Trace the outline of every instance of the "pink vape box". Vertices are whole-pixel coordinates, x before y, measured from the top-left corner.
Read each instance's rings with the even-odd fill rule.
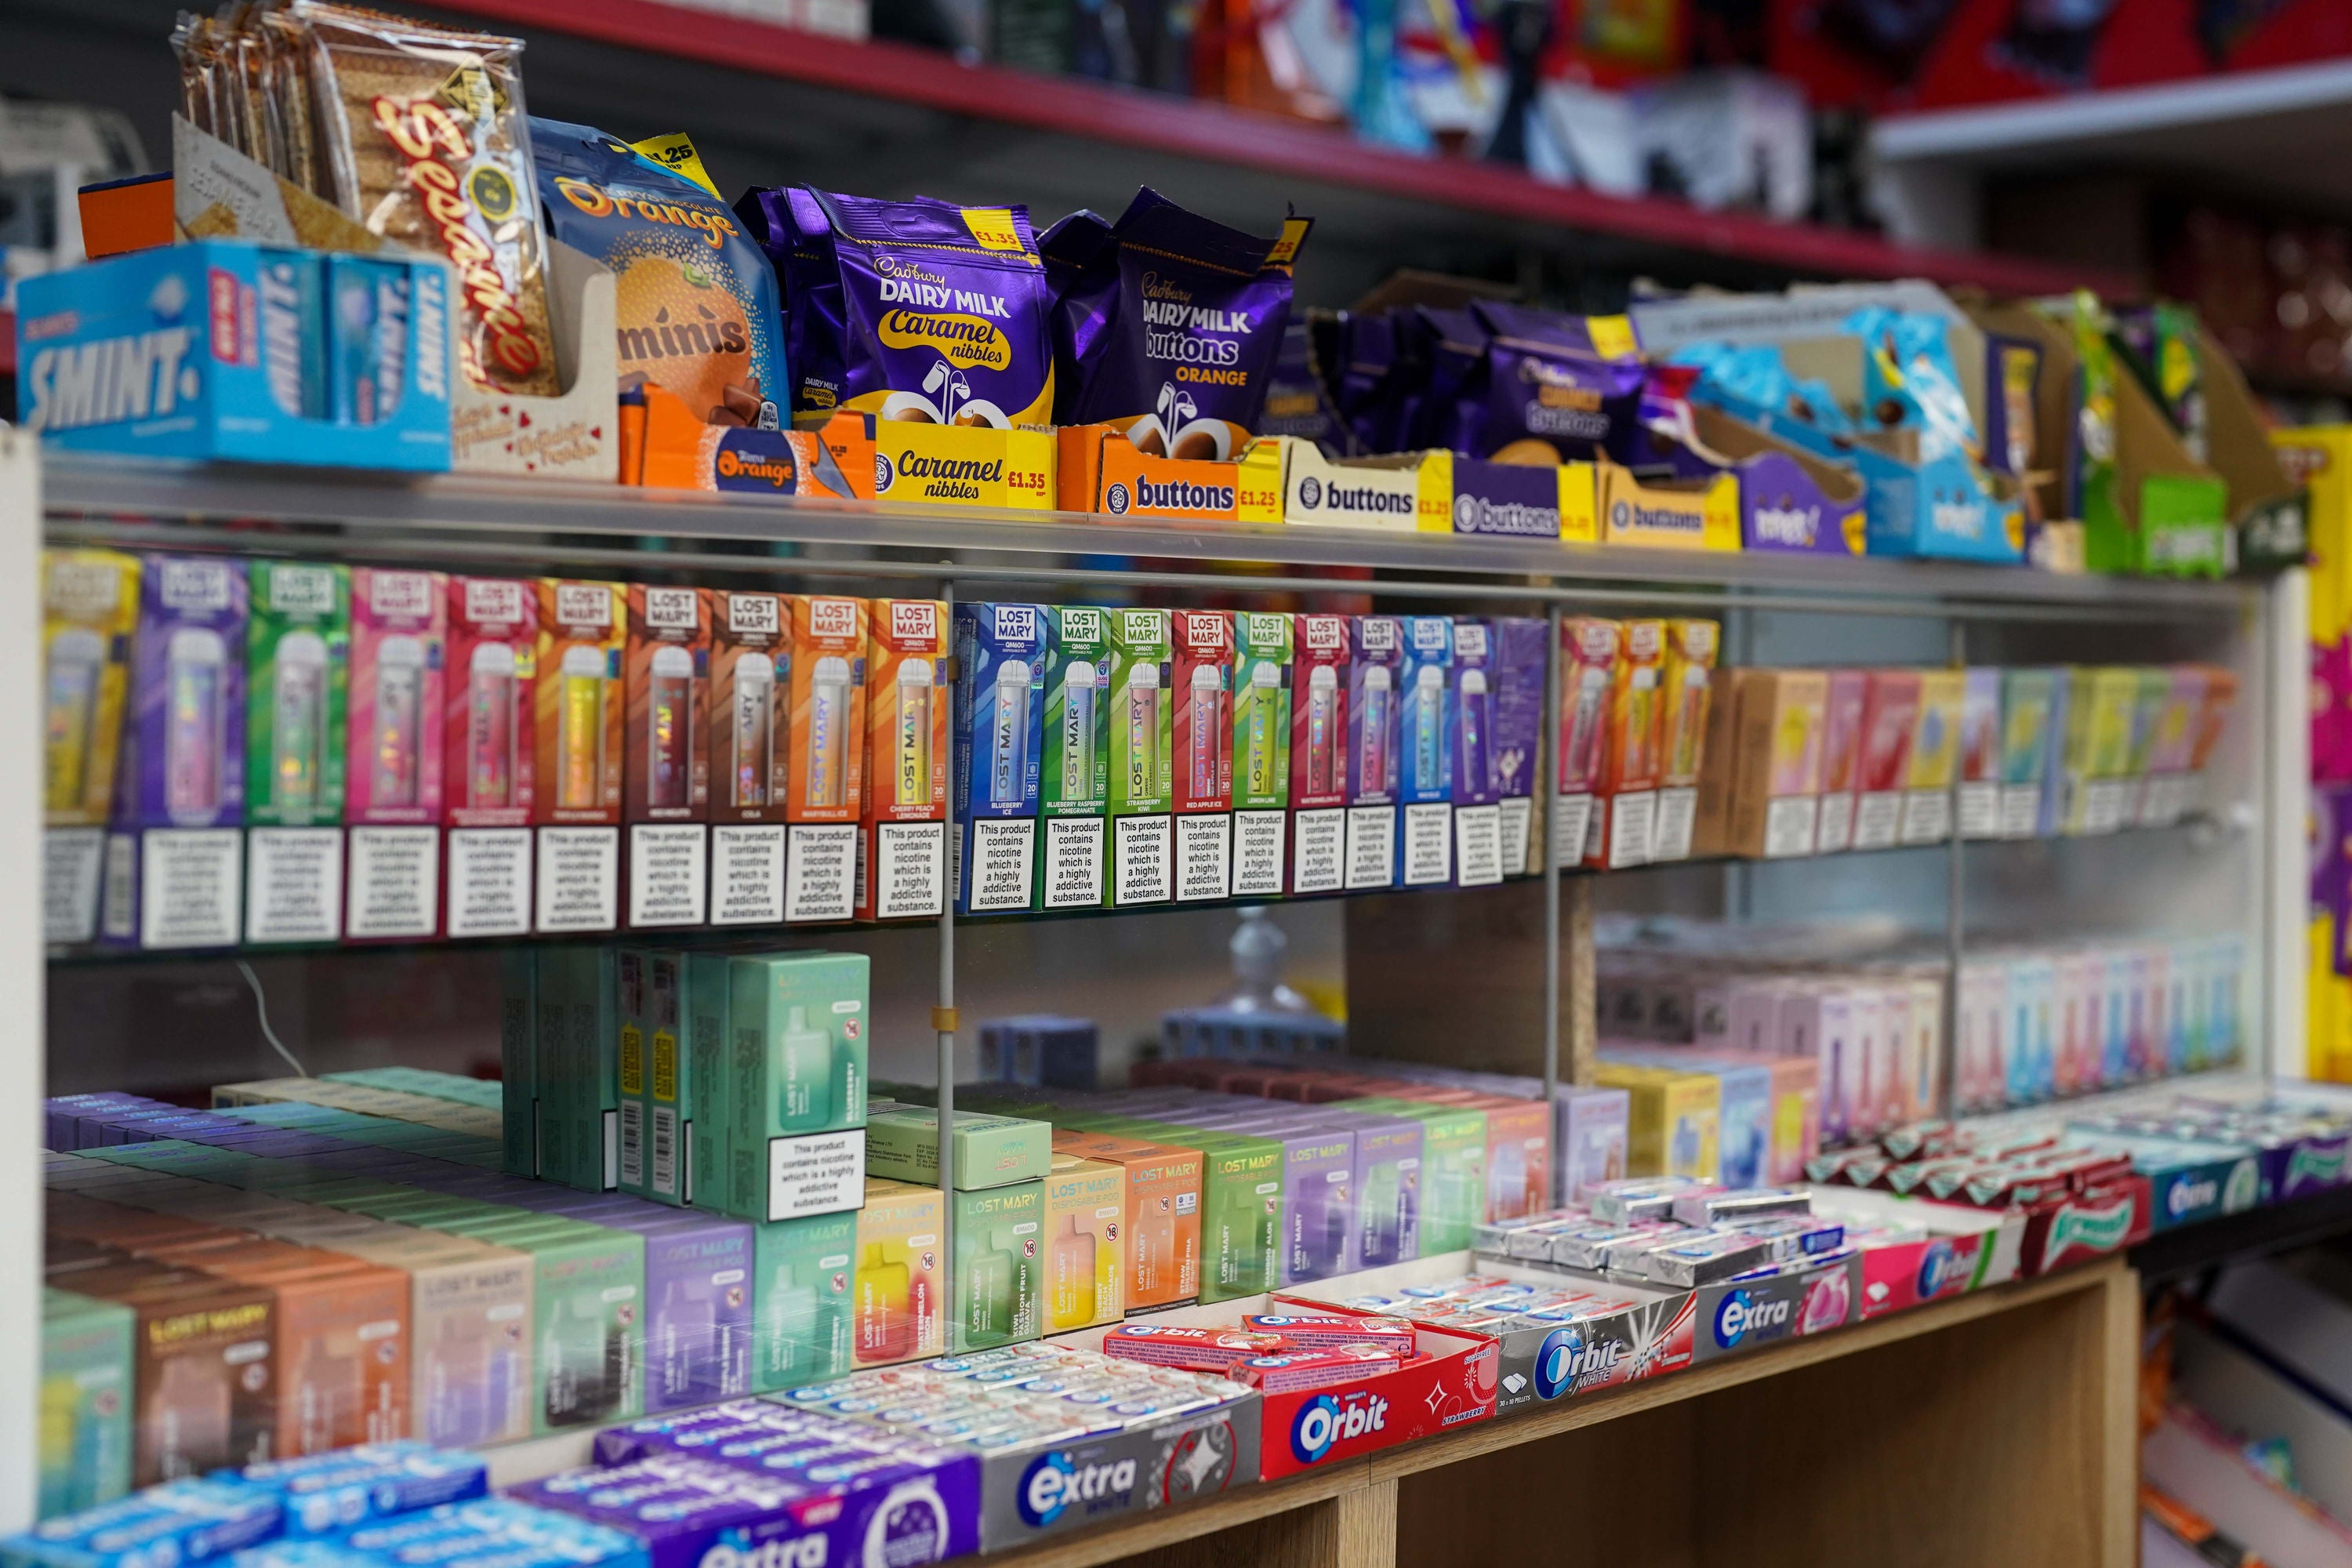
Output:
[[[1869,681],[1868,673],[1855,668],[1828,671],[1822,733],[1817,843],[1817,853],[1826,854],[1849,849],[1853,842],[1864,706]]]
[[[1289,763],[1290,842],[1288,847],[1287,886],[1293,894],[1336,891],[1344,887],[1350,647],[1349,617],[1339,615],[1301,613],[1294,617]]]
[[[533,790],[535,753],[532,731],[538,600],[535,584],[519,580],[455,576],[448,583],[445,773],[445,821],[454,828],[528,826]]]
[[[1919,673],[1911,669],[1869,671],[1862,729],[1857,780],[1857,802],[1852,847],[1858,849],[1886,848],[1895,844],[1899,836],[1902,797],[1909,774],[1909,759],[1920,706]]]
[[[346,820],[351,826],[347,868],[345,935],[353,940],[412,940],[439,934],[441,911],[439,824],[443,814],[444,680],[446,633],[446,577],[439,572],[358,568],[352,573]]]

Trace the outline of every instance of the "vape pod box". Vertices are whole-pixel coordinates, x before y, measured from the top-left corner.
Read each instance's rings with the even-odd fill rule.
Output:
[[[957,1111],[951,1123],[948,1184],[958,1191],[972,1191],[1037,1179],[1045,1174],[1052,1160],[1050,1123],[1018,1117]],[[937,1185],[940,1180],[937,1110],[925,1106],[895,1105],[871,1110],[866,1120],[866,1157],[868,1173],[878,1178]]]
[[[750,1394],[753,1314],[753,1237],[749,1224],[706,1215],[652,1217],[640,1209],[637,1217],[604,1223],[621,1225],[643,1236],[645,1249],[645,1308],[638,1320],[645,1341],[643,1408],[649,1413],[706,1405]]]
[[[1206,1303],[1261,1295],[1279,1284],[1286,1244],[1283,1182],[1284,1145],[1262,1136],[1196,1130],[1168,1122],[1112,1118],[1099,1130],[1111,1135],[1200,1149],[1202,1155],[1200,1300]]]
[[[1595,794],[1600,785],[1610,709],[1610,692],[1623,644],[1624,626],[1617,621],[1589,617],[1568,617],[1561,622],[1560,647],[1556,651],[1561,668],[1559,741],[1549,853],[1562,865],[1574,866],[1582,860],[1590,834]]]
[[[1281,1148],[1283,1244],[1277,1283],[1304,1282],[1355,1271],[1360,1267],[1354,1133],[1311,1115],[1286,1114],[1278,1107],[1269,1115],[1203,1120],[1208,1131],[1225,1130],[1271,1141]]]
[[[2089,675],[2087,702],[2069,710],[2066,832],[2078,835],[2105,834],[2123,826],[2131,792],[2127,776],[2133,722],[2139,692],[2139,671],[2133,666],[2103,666],[2076,675],[2072,697],[2084,697],[2082,673]]]
[[[1827,679],[1819,671],[1741,669],[1733,672],[1734,719],[1727,765],[1734,783],[1727,847],[1735,854],[1769,858],[1807,855],[1812,850],[1818,816],[1818,790]]]
[[[1336,891],[1345,888],[1346,806],[1348,802],[1351,624],[1347,616],[1301,613],[1293,617],[1289,690],[1288,790],[1291,842],[1287,853],[1289,890],[1293,895]]]
[[[789,921],[848,920],[856,910],[858,826],[865,808],[868,631],[866,600],[823,595],[794,595],[789,600],[791,703],[785,918]]]
[[[1661,687],[1665,641],[1665,622],[1643,619],[1622,622],[1622,639],[1609,684],[1594,805],[1582,856],[1586,863],[1612,869],[1647,863],[1654,837],[1664,715]]]
[[[89,942],[96,934],[105,832],[112,802],[131,675],[130,661],[141,608],[141,563],[135,556],[100,550],[49,550],[43,552],[45,939],[50,942]]]
[[[1718,1180],[1721,1088],[1717,1079],[1710,1075],[1605,1062],[1597,1068],[1601,1086],[1626,1089],[1629,1096],[1628,1171],[1632,1177],[1677,1175],[1711,1183]]]
[[[605,947],[545,947],[538,953],[536,1078],[540,1099],[539,1147],[541,1177],[581,1190],[599,1192],[615,1189],[618,1178],[618,1089],[617,956]]]
[[[76,1291],[127,1306],[135,1316],[133,1483],[140,1486],[266,1459],[275,1452],[275,1294],[265,1287],[242,1284],[199,1273],[140,1264],[116,1269],[81,1271],[71,1277]]]
[[[446,859],[444,930],[450,938],[524,936],[533,928],[531,828],[537,781],[536,707],[540,595],[537,584],[524,580],[453,576],[448,579],[446,703],[443,720],[444,784]]]
[[[1398,836],[1398,813],[1402,777],[1399,752],[1402,726],[1400,696],[1404,658],[1403,627],[1397,616],[1365,616],[1355,617],[1347,689],[1345,788],[1348,809],[1345,851],[1345,887],[1349,891],[1395,886]]]
[[[1172,713],[1167,675],[1173,656],[1169,611],[1123,607],[1106,612],[1109,638],[1108,806],[1111,837],[1111,902],[1118,906],[1170,901],[1174,896]]]
[[[626,639],[626,589],[616,583],[542,579],[538,584],[538,642],[535,674],[533,817],[538,825],[534,929],[541,933],[611,931],[617,922],[625,694],[622,668]]]
[[[249,943],[335,941],[341,932],[345,771],[344,721],[350,653],[351,577],[342,565],[260,561],[248,566],[247,815],[245,940]]]
[[[1054,1151],[1123,1168],[1127,1216],[1122,1237],[1127,1271],[1120,1289],[1125,1310],[1132,1312],[1178,1304],[1196,1298],[1200,1290],[1201,1248],[1202,1152],[1195,1148],[1071,1129],[1055,1131]]]
[[[1318,1107],[1315,1114],[1333,1126],[1346,1128],[1353,1134],[1355,1148],[1353,1182],[1356,1194],[1356,1253],[1360,1268],[1374,1268],[1417,1258],[1421,1254],[1421,1192],[1425,1131],[1419,1120],[1392,1114],[1328,1107]]]
[[[37,1508],[42,1519],[79,1511],[119,1498],[131,1487],[134,1316],[124,1305],[49,1288],[43,1293]]]
[[[1490,1223],[1539,1212],[1552,1205],[1551,1110],[1538,1101],[1458,1091],[1437,1091],[1430,1097],[1437,1102],[1471,1106],[1486,1111],[1487,1149],[1485,1222]]]
[[[1236,897],[1280,897],[1285,890],[1291,782],[1293,616],[1286,612],[1235,611],[1232,616],[1234,641],[1229,741],[1234,808],[1231,894]]]
[[[1127,1257],[1127,1168],[1122,1163],[1097,1160],[1071,1152],[1055,1151],[1043,1185],[1045,1332],[1058,1333],[1119,1321],[1125,1313],[1125,1290],[1129,1273]],[[959,1251],[962,1247],[961,1224],[958,1232]]]
[[[1963,838],[1989,839],[1999,837],[2001,744],[2001,669],[1979,667],[1966,670],[1960,711],[1958,775],[1959,801],[1958,831]]]
[[[954,860],[956,910],[961,913],[1024,911],[1031,908],[1037,868],[1037,823],[1047,701],[1051,612],[1034,604],[980,603],[954,606],[955,684],[953,704],[953,816],[959,836]],[[1092,770],[1082,750],[1076,772],[1090,777]],[[1087,748],[1094,743],[1091,710],[1086,721]],[[1090,661],[1082,681],[1091,681],[1096,672]]]
[[[629,584],[626,589],[627,638],[624,660],[625,718],[623,810],[628,831],[625,851],[626,924],[632,928],[699,926],[707,919],[707,816],[709,808],[709,678],[711,641],[709,600],[703,589],[671,585]]]
[[[751,1384],[754,1392],[768,1393],[842,1375],[852,1368],[853,1272],[860,1216],[855,1210],[838,1213],[753,1226]]]
[[[952,1262],[946,1347],[953,1354],[1036,1339],[1043,1331],[1041,1295],[1047,1263],[1040,1249],[1045,1228],[1044,1182],[1034,1179],[973,1191],[953,1193]]]
[[[1538,771],[1545,746],[1544,722],[1548,672],[1548,622],[1529,617],[1495,617],[1486,622],[1490,636],[1491,736],[1489,741],[1493,789],[1497,802],[1502,869],[1506,877],[1527,875],[1538,869],[1533,861],[1533,805]]]
[[[2053,721],[2058,717],[2055,696],[2063,673],[2044,668],[2000,670],[2000,710],[1998,772],[2000,836],[2006,838],[2032,837],[2042,831],[2041,806],[2053,753]]]
[[[1579,1089],[1561,1086],[1556,1093],[1554,1137],[1555,1164],[1554,1191],[1558,1203],[1577,1204],[1587,1188],[1597,1183],[1622,1179],[1628,1174],[1630,1100],[1627,1090],[1603,1088]]]
[[[1952,792],[1958,779],[1967,688],[1967,671],[1956,669],[1928,669],[1918,673],[1918,700],[1904,778],[1905,789],[1898,840],[1906,845],[1939,843],[1949,837],[1952,825]]]
[[[1718,626],[1713,620],[1675,619],[1664,623],[1663,704],[1658,767],[1658,793],[1650,858],[1654,863],[1686,859],[1691,852],[1710,709],[1711,678],[1717,658]]]
[[[950,623],[947,604],[929,600],[877,599],[869,606],[866,753],[864,817],[857,851],[856,910],[859,919],[936,918],[945,907],[948,858],[946,835],[951,751]]]
[[[447,579],[441,573],[362,568],[352,571],[349,719],[351,741],[346,813],[350,825],[344,935],[350,939],[414,939],[438,934],[440,910],[440,823],[444,808],[443,738],[434,721],[444,712]]]
[[[435,1226],[520,1252],[533,1261],[533,1388],[531,1415],[533,1435],[632,1418],[642,1412],[646,1238],[640,1235],[554,1215],[439,1223]]]
[[[1397,793],[1401,805],[1399,824],[1399,879],[1406,887],[1439,885],[1452,880],[1454,773],[1458,748],[1456,704],[1453,683],[1454,626],[1448,616],[1403,616],[1399,623],[1402,654],[1397,686],[1399,718]]]
[[[501,954],[500,1054],[501,1068],[500,1134],[503,1173],[527,1179],[538,1176],[538,963],[536,953],[527,949],[509,949]]]
[[[2137,670],[2137,687],[2126,758],[2123,771],[2126,795],[2119,810],[2123,826],[2138,825],[2159,731],[2170,699],[2173,682],[2169,668],[2144,666]],[[2186,731],[2186,715],[2179,721],[2179,729]]]
[[[703,1073],[709,1062],[695,1051],[696,1008],[708,1006],[695,992],[698,984],[726,984],[724,965],[697,965],[694,955],[669,949],[625,947],[617,954],[618,1189],[673,1208],[694,1204],[704,1196],[695,1184],[714,1096]]]
[[[1454,617],[1452,627],[1452,658],[1446,676],[1451,746],[1450,795],[1453,805],[1453,879],[1457,886],[1484,886],[1497,883],[1505,873],[1495,767],[1493,728],[1499,673],[1495,665],[1492,623],[1471,617]]]
[[[1111,729],[1108,720],[1111,683],[1110,629],[1115,611],[1091,606],[1045,606],[1045,693],[1039,762],[1039,812],[1042,836],[1033,903],[1046,910],[1100,907],[1105,899]]]
[[[784,916],[785,812],[790,791],[790,605],[783,595],[712,588],[706,591],[711,626],[709,674],[708,806],[711,826],[709,921],[714,927],[782,923]]]
[[[241,936],[242,822],[247,578],[241,561],[162,555],[145,559],[137,629],[132,637],[131,697],[123,722],[113,811],[106,852],[100,933],[105,941],[147,948],[233,947]]]
[[[729,1118],[726,1193],[697,1196],[740,1217],[771,1223],[856,1207],[865,1174],[869,966],[864,954],[795,952],[757,957],[739,956],[729,965],[729,1056],[724,1100]]]
[[[1487,1118],[1483,1108],[1386,1097],[1368,1097],[1333,1101],[1333,1109],[1411,1119],[1420,1123],[1423,1131],[1419,1236],[1420,1253],[1429,1256],[1469,1247],[1474,1229],[1485,1220],[1486,1204]]]
[[[2200,667],[2182,665],[2154,671],[2166,680],[2168,689],[2148,750],[2147,773],[2138,802],[2137,820],[2141,826],[2165,826],[2178,821],[2188,807],[2192,776],[2189,772],[2208,675]]]
[[[329,1252],[293,1246],[250,1242],[226,1249],[196,1265],[223,1278],[268,1288],[274,1292],[274,1454],[280,1458],[304,1456],[403,1436],[411,1429],[409,1406],[412,1392],[409,1278],[398,1271]]]
[[[943,1195],[938,1188],[871,1178],[863,1183],[863,1201],[857,1214],[852,1310],[852,1365],[873,1366],[938,1355],[943,1347],[943,1258],[940,1250]]]
[[[1921,693],[1921,672],[1903,668],[1868,671],[1857,772],[1855,818],[1851,847],[1859,850],[1888,848],[1900,842],[1904,800],[1909,776],[1911,753],[1917,729]]]
[[[1820,763],[1820,792],[1816,854],[1839,853],[1853,847],[1864,712],[1869,687],[1869,672],[1857,669],[1827,670]]]
[[[1166,694],[1170,709],[1170,798],[1175,816],[1172,826],[1174,898],[1180,902],[1220,900],[1231,892],[1236,698],[1235,626],[1232,613],[1213,610],[1176,610],[1169,613],[1171,656]]]

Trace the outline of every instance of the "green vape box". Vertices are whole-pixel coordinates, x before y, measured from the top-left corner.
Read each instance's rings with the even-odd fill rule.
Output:
[[[1486,1197],[1486,1124],[1485,1111],[1387,1097],[1367,1097],[1335,1102],[1331,1108],[1418,1120],[1423,1126],[1421,1191],[1420,1252],[1423,1257],[1465,1248],[1472,1245],[1472,1232],[1484,1217]]]
[[[1123,608],[1108,612],[1110,631],[1108,701],[1106,705],[1108,737],[1108,809],[1113,816],[1159,814],[1171,810],[1171,708],[1166,688],[1167,668],[1171,657],[1169,613],[1161,609]]]
[[[726,1212],[760,1222],[858,1207],[863,1194],[863,1139],[824,1136],[861,1130],[866,1119],[869,965],[864,954],[799,952],[735,958],[730,966],[729,1030],[731,1037],[725,1099],[729,1119]]]
[[[755,1393],[769,1393],[843,1375],[852,1369],[853,1279],[857,1215],[854,1211],[753,1226],[751,1385]]]
[[[530,949],[510,949],[502,956],[501,1062],[502,1066],[502,1170],[510,1174],[531,1179],[538,1177],[537,1000],[538,958]]]
[[[1039,813],[1046,816],[1101,816],[1107,807],[1108,731],[1103,721],[1109,679],[1108,618],[1118,612],[1089,606],[1050,606],[1040,767]]]
[[[948,1349],[956,1352],[982,1350],[1039,1337],[1043,1326],[1040,1296],[1044,1183],[1034,1179],[979,1191],[957,1191],[953,1196],[952,1279]]]
[[[549,947],[540,952],[538,1084],[541,1097],[541,1176],[583,1191],[614,1190],[618,1175],[618,1093],[617,955],[613,948]]]
[[[522,1220],[469,1229],[464,1235],[529,1255],[533,1260],[533,1435],[635,1418],[642,1411],[645,1237],[558,1217],[531,1215]]]
[[[134,1315],[129,1307],[48,1289],[44,1293],[37,1445],[38,1516],[48,1518],[109,1502],[129,1491],[132,1479],[132,1440]]]
[[[619,1190],[673,1207],[693,1203],[691,1152],[697,1134],[697,1081],[689,1045],[691,967],[687,955],[670,950],[627,948],[618,953]]]
[[[1201,1300],[1203,1304],[1262,1294],[1279,1286],[1286,1234],[1284,1184],[1285,1144],[1276,1140],[1123,1117],[1069,1118],[1061,1124],[1114,1132],[1150,1142],[1202,1150]]]
[[[712,1205],[724,1202],[727,1187],[730,1121],[723,1100],[730,1044],[730,954],[698,952],[686,957],[684,1002],[687,1033],[685,1078],[696,1111],[687,1152],[688,1201]]]
[[[1051,1164],[1051,1125],[1045,1121],[977,1112],[957,1111],[950,1131],[950,1185],[958,1191],[974,1191],[1043,1178]],[[929,1107],[893,1105],[888,1110],[870,1110],[866,1127],[866,1163],[869,1175],[926,1185],[940,1184],[937,1111]]]
[[[345,795],[345,712],[349,654],[350,586],[347,568],[334,564],[259,562],[249,569],[251,608],[247,637],[247,808],[248,824],[266,826],[341,825]],[[409,714],[417,730],[405,742],[438,743],[439,714]]]
[[[1286,612],[1234,612],[1236,659],[1233,680],[1233,805],[1239,810],[1283,809],[1288,799],[1291,700],[1289,667],[1292,659],[1293,621]]]

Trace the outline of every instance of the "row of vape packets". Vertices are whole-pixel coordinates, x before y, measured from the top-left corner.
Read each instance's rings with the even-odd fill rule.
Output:
[[[1939,1110],[1948,1054],[1944,1039],[1947,959],[1897,954],[1874,962],[1778,962],[1732,952],[1672,952],[1602,951],[1597,1006],[1604,1058],[1641,1049],[1672,1058],[1677,1047],[1818,1063],[1822,1139],[1832,1144],[1871,1137]],[[1950,1064],[1957,1110],[1971,1115],[2231,1064],[2243,1051],[2244,939],[2231,935],[2040,943],[1969,952],[1959,967],[1957,1050]]]

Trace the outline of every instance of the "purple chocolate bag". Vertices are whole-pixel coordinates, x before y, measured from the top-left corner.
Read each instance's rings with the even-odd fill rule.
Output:
[[[751,189],[735,205],[736,215],[767,255],[781,291],[792,419],[800,426],[818,426],[841,406],[845,394],[842,290],[830,227],[812,191],[797,188]]]
[[[1281,347],[1292,297],[1292,266],[1312,220],[1288,216],[1277,240],[1250,236],[1192,214],[1145,187],[1116,223],[1102,230],[1092,214],[1076,215],[1048,233],[1058,271],[1069,269],[1053,313],[1057,361],[1068,367],[1057,415],[1063,424],[1108,423],[1124,430],[1141,450],[1185,458],[1234,458],[1259,425],[1273,365]]]
[[[1638,434],[1644,371],[1628,339],[1622,354],[1603,351],[1586,318],[1482,300],[1471,308],[1493,336],[1487,346],[1483,423],[1470,453],[1506,462],[1549,464],[1606,456],[1621,463],[1633,460],[1628,446]]]

